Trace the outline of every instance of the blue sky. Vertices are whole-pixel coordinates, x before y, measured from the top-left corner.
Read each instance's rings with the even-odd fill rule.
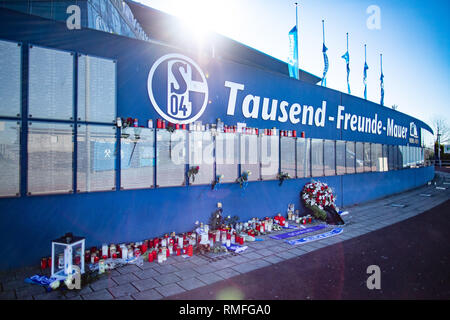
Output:
[[[362,80],[364,60],[364,44],[367,44],[368,82],[368,100],[380,103],[380,53],[383,53],[383,72],[385,76],[385,106],[398,105],[398,110],[420,119],[431,125],[431,118],[437,115],[444,118],[450,124],[449,102],[450,98],[450,64],[449,60],[450,44],[448,33],[450,29],[450,0],[432,1],[402,0],[342,0],[305,0],[299,1],[299,28],[300,68],[319,76],[323,73],[322,38],[322,19],[325,19],[325,37],[330,65],[327,77],[327,87],[347,92],[345,60],[340,57],[346,52],[346,32],[349,32],[350,74],[350,84],[353,95],[363,97],[364,86]],[[295,23],[295,0],[137,0],[140,2],[183,19],[195,28],[217,32],[263,52],[281,60],[287,61],[288,51],[288,33]],[[380,29],[369,29],[366,23],[371,14],[365,12],[371,4],[380,7]]]

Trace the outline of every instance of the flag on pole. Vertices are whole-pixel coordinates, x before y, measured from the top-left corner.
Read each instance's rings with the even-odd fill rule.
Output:
[[[299,79],[299,72],[298,55],[298,51],[297,30],[297,26],[294,26],[289,33],[289,49],[288,64],[290,77],[295,77],[293,78]]]
[[[381,72],[380,80],[381,94],[381,101],[380,103],[383,107],[384,105],[384,77],[382,69],[382,54],[380,54],[380,58]]]
[[[366,45],[364,45],[365,47],[365,59],[363,76],[364,90],[364,99],[368,100],[367,99],[367,71],[369,67],[368,66],[366,60]]]
[[[328,58],[326,52],[328,50],[326,46],[325,46],[324,27],[324,20],[322,20],[323,28],[323,49],[322,49],[324,60],[324,68],[322,80],[321,85],[326,87],[326,75],[329,67],[329,63]]]
[[[345,54],[343,55],[342,56],[343,60],[344,58],[346,62],[347,76],[347,78],[348,94],[352,94],[351,93],[349,81],[349,72],[350,74],[349,59],[348,42],[348,32],[347,35],[347,50]]]

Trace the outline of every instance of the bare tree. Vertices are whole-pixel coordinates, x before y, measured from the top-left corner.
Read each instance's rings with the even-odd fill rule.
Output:
[[[450,128],[447,123],[445,119],[441,116],[439,116],[435,115],[431,120],[431,124],[434,131],[435,137],[436,135],[436,140],[434,141],[438,141],[438,134],[440,135],[439,140],[440,144],[444,144],[450,141]]]

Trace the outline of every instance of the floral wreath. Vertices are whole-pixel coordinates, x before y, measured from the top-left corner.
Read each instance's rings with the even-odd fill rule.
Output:
[[[331,207],[335,208],[335,200],[336,198],[333,194],[333,190],[325,183],[318,181],[313,181],[305,185],[301,193],[301,198],[306,208],[310,209],[313,213],[315,217],[322,220],[326,220],[327,214],[324,209],[326,207]]]

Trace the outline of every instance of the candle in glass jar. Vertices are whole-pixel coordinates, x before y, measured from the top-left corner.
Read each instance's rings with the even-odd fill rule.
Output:
[[[102,256],[106,256],[107,258],[108,254],[108,246],[107,244],[103,244],[102,247]]]

